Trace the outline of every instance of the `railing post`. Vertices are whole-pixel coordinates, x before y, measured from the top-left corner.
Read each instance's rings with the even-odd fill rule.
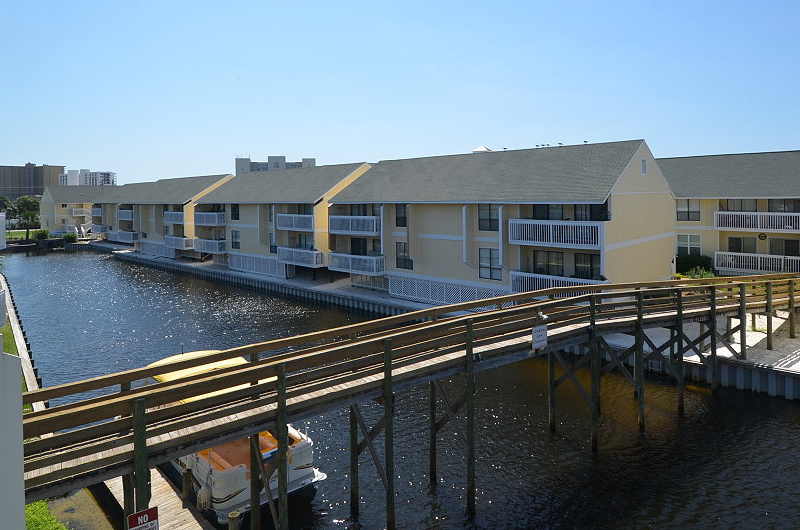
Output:
[[[739,287],[739,292],[740,304],[739,308],[740,332],[740,356],[742,360],[746,360],[747,349],[746,340],[746,329],[747,325],[746,306],[746,285],[742,282]]]
[[[644,393],[644,374],[643,359],[644,355],[643,348],[644,344],[643,309],[643,293],[639,289],[636,294],[637,317],[634,359],[634,363],[635,381],[636,385],[635,390],[638,402],[638,423],[640,431],[644,432],[645,424],[645,419],[644,414],[645,410]]]
[[[600,400],[601,368],[600,355],[596,329],[596,303],[595,294],[590,297],[590,324],[589,333],[590,339],[591,371],[591,437],[592,453],[598,453],[598,429],[600,409]]]
[[[679,417],[683,417],[685,412],[684,399],[684,369],[683,338],[684,336],[682,310],[683,306],[682,299],[682,292],[679,287],[676,291],[676,306],[677,320],[676,324],[677,342],[677,346],[675,370],[677,375],[677,383],[678,413]]]
[[[286,377],[286,368],[284,363],[280,363],[278,367],[277,408],[277,425],[278,437],[277,460],[278,482],[278,505],[279,527],[282,530],[288,530],[288,450],[289,452],[286,401],[287,386]]]
[[[135,485],[134,474],[130,473],[122,477],[123,497],[123,512],[126,519],[128,515],[132,514],[136,512],[135,499]],[[120,391],[125,392],[131,390],[131,382],[123,382],[120,386]],[[131,431],[125,431],[126,434]]]
[[[395,510],[394,471],[393,433],[394,399],[392,384],[392,340],[387,338],[384,342],[384,374],[383,389],[385,424],[384,430],[385,440],[385,462],[387,483],[386,492],[386,506],[387,530],[394,530],[396,527]]]
[[[712,381],[712,393],[718,389],[720,382],[720,372],[718,364],[717,351],[717,315],[716,292],[716,286],[712,285],[710,288],[710,310],[711,312],[709,324],[709,329],[711,333],[710,340],[712,371],[711,377]]]
[[[773,311],[772,288],[772,282],[767,280],[766,285],[766,301],[767,337],[767,349],[772,351],[773,347],[773,322],[772,315]]]
[[[256,530],[261,528],[261,509],[260,492],[262,488],[260,473],[262,456],[260,450],[260,438],[259,433],[254,433],[250,438],[250,502],[251,506],[250,515],[250,526],[251,530]],[[250,354],[250,362],[254,363],[258,361],[259,357],[257,353]],[[266,495],[271,495],[270,491],[266,490]],[[251,385],[256,385],[258,381],[254,381]]]
[[[357,418],[352,404],[349,411],[350,429],[350,513],[351,517],[354,521],[358,521],[360,500],[359,489],[358,460],[359,455],[358,432],[358,427]]]
[[[789,328],[790,338],[796,338],[796,325],[795,302],[795,293],[794,280],[790,279],[788,284],[789,298]]]
[[[144,398],[138,398],[133,401],[133,428],[134,450],[134,471],[135,493],[135,504],[137,512],[147,509],[149,506],[151,494],[150,483],[150,472],[147,462],[146,429],[145,406],[145,402]]]
[[[467,516],[470,521],[474,521],[475,515],[476,480],[475,443],[475,407],[474,396],[475,392],[473,338],[473,322],[470,318],[466,323],[466,407],[467,425],[466,429],[467,445]]]

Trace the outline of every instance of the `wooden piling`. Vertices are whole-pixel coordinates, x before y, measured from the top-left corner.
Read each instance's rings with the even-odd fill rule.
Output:
[[[286,405],[286,392],[287,388],[286,379],[286,368],[284,363],[280,363],[278,367],[277,410],[277,422],[278,440],[277,455],[278,485],[278,502],[279,530],[288,530],[289,526],[288,521],[288,453],[289,449],[287,416]]]
[[[394,483],[395,475],[394,471],[393,430],[394,408],[394,398],[392,384],[392,340],[387,338],[384,342],[384,380],[383,389],[385,424],[384,430],[385,440],[386,495],[386,508],[387,530],[394,530],[396,527],[395,510],[395,492]]]
[[[549,428],[551,432],[555,432],[556,428],[555,401],[555,391],[556,387],[555,370],[555,359],[552,351],[547,351],[548,375],[548,410]]]
[[[739,297],[740,340],[740,356],[742,360],[746,360],[747,353],[746,336],[747,319],[746,316],[746,285],[742,282],[739,286],[740,290]]]
[[[676,321],[677,347],[675,368],[677,383],[678,413],[679,417],[683,417],[685,412],[684,395],[684,370],[683,339],[684,335],[682,310],[683,306],[682,299],[682,293],[679,288],[676,292],[676,303],[677,323]]]
[[[593,453],[598,453],[598,431],[600,408],[601,365],[599,347],[595,325],[596,323],[596,302],[595,297],[590,297],[590,322],[589,333],[590,339],[591,371],[591,444]]]
[[[145,398],[133,399],[133,428],[134,450],[134,462],[135,506],[137,512],[147,509],[149,506],[151,496],[150,481],[150,471],[147,462],[146,429],[145,408]]]
[[[257,432],[250,437],[250,501],[251,508],[250,515],[250,530],[259,530],[261,527],[260,499],[261,481],[260,475],[261,465],[261,456],[260,449],[259,434]]]
[[[640,431],[644,432],[645,426],[645,418],[644,381],[644,336],[643,313],[643,292],[637,291],[636,295],[637,317],[634,358],[634,366],[635,392],[638,402],[638,411],[637,418]]]
[[[435,488],[437,484],[437,429],[436,406],[436,385],[432,380],[429,384],[429,483],[431,488]]]
[[[475,425],[475,408],[474,397],[475,391],[473,341],[473,322],[471,319],[466,321],[466,405],[467,425],[466,429],[467,433],[467,514],[468,520],[473,521],[475,517],[476,479]]]
[[[359,490],[358,459],[359,455],[358,430],[358,423],[356,413],[352,404],[349,409],[350,429],[350,514],[353,521],[357,521],[359,514],[359,503],[360,505]]]
[[[710,331],[710,345],[712,392],[716,392],[720,384],[720,371],[717,356],[717,321],[716,286],[711,285],[709,294],[710,298],[710,317],[708,326]]]
[[[766,309],[767,331],[767,350],[773,350],[773,306],[772,285],[772,281],[766,281]]]
[[[796,324],[795,301],[795,287],[794,280],[790,279],[788,285],[789,307],[789,332],[790,338],[796,338]]]

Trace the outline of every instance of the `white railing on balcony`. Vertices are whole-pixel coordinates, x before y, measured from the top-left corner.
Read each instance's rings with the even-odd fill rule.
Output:
[[[91,211],[91,215],[94,217],[101,217],[102,215],[102,208],[92,208]]]
[[[195,212],[194,217],[195,225],[202,226],[220,226],[224,225],[226,221],[226,217],[224,212]]]
[[[194,250],[202,253],[215,254],[222,254],[226,252],[226,240],[217,240],[197,239],[193,239],[193,246]]]
[[[94,214],[92,214],[92,210],[85,208],[73,208],[71,212],[71,216],[75,217],[76,216],[81,216],[90,217]]]
[[[714,216],[715,222],[715,227],[721,229],[729,229],[745,231],[775,231],[779,232],[792,231],[800,231],[800,213],[754,212],[730,212],[716,211]]]
[[[510,219],[509,224],[509,240],[510,244],[531,245],[539,245],[557,247],[591,249],[600,249],[603,232],[603,222],[591,222],[553,221],[518,219]]]
[[[163,221],[164,223],[179,224],[184,224],[184,213],[182,212],[164,211]]]
[[[301,249],[286,247],[278,247],[278,260],[283,263],[308,267],[317,268],[325,266],[325,256],[322,252],[314,250]]]
[[[795,273],[800,273],[800,257],[759,254],[740,253],[730,252],[721,252],[715,252],[715,268],[722,274],[778,273],[782,272]]]
[[[511,271],[510,275],[511,279],[511,290],[514,292],[526,292],[552,288],[557,287],[567,287],[585,285],[592,285],[609,283],[604,281],[587,279],[564,277],[522,272],[518,271]]]
[[[277,214],[276,229],[283,230],[305,231],[314,232],[314,219],[313,215],[287,214]]]
[[[355,255],[339,253],[329,253],[329,259],[328,268],[332,270],[354,274],[360,274],[374,276],[383,274],[385,270],[385,258],[383,255],[377,256],[371,256]]]
[[[104,225],[100,225],[92,224],[91,226],[91,230],[93,234],[97,234],[106,233],[107,229],[108,228]]]
[[[123,221],[133,221],[133,210],[125,210],[121,209],[119,210],[118,211],[118,220]]]
[[[112,232],[108,232],[107,236],[107,240],[112,242],[131,243],[139,240],[139,233],[130,231],[114,231]]]
[[[381,221],[380,217],[372,216],[329,216],[329,233],[333,234],[354,235],[370,235],[375,236],[381,234]]]
[[[194,239],[192,238],[181,237],[171,236],[164,236],[164,245],[169,248],[173,249],[184,250],[190,250],[194,249]]]

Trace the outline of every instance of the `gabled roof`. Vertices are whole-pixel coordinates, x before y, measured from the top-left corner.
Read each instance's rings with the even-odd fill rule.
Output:
[[[162,179],[154,182],[133,183],[115,187],[116,192],[96,202],[111,203],[154,204],[183,204],[187,202],[193,197],[223,179],[232,176],[228,174],[217,175],[186,177]]]
[[[104,197],[109,196],[115,191],[116,186],[50,186],[46,189],[55,203],[64,203],[71,204],[100,202]]]
[[[603,203],[643,140],[628,141],[531,149],[487,152],[397,160],[380,161],[331,200],[335,203],[465,203],[486,202],[509,203],[563,203],[576,202]]]
[[[781,152],[771,152],[715,155],[689,157],[659,158],[657,162],[674,193],[676,198],[778,198],[797,197],[800,193],[800,151],[785,151]]]
[[[363,165],[363,163],[349,163],[351,164],[330,165],[302,168],[243,173],[203,197],[197,202],[202,204],[217,203],[238,203],[242,204],[265,203],[315,203],[337,184]]]

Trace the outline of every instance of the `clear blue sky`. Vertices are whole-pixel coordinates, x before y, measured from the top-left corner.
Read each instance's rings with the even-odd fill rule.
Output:
[[[120,184],[182,176],[233,172],[236,155],[262,160],[272,153],[293,160],[311,156],[326,164],[463,153],[481,145],[496,149],[645,138],[657,157],[800,149],[800,31],[800,2],[664,2],[412,1],[396,2],[104,0],[0,0],[0,165],[53,164],[117,172]]]

